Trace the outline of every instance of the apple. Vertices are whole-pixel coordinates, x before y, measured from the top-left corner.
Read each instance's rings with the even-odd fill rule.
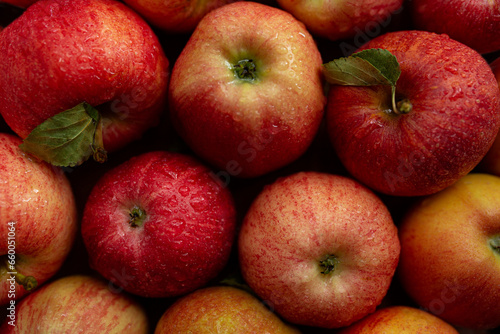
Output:
[[[447,188],[435,194],[423,198],[408,212],[399,226],[399,233],[401,244],[401,256],[398,271],[399,281],[409,296],[423,308],[456,326],[475,329],[490,329],[500,326],[500,310],[497,305],[500,290],[500,176],[472,172]]]
[[[434,32],[447,34],[452,38],[467,45],[481,53],[487,53],[500,50],[500,39],[497,34],[500,30],[500,0],[476,1],[450,0],[413,0],[411,3],[411,14],[415,28]]]
[[[344,176],[314,172],[299,172],[279,179],[264,188],[251,205],[243,221],[238,239],[239,261],[242,275],[252,290],[285,320],[295,324],[328,328],[336,328],[347,326],[374,311],[387,293],[398,263],[400,248],[396,227],[386,206],[374,193],[353,179]]]
[[[212,286],[200,289],[180,298],[166,310],[156,325],[155,334],[191,333],[206,334],[212,333],[225,334],[263,333],[284,334],[300,334],[298,330],[290,325],[283,322],[277,315],[272,312],[257,298],[251,294],[239,288],[228,286]]]
[[[17,307],[14,320],[7,319],[0,329],[3,334],[26,333],[49,333],[53,334],[76,333],[109,333],[148,334],[148,319],[144,310],[137,301],[122,293],[113,293],[105,282],[100,279],[91,276],[75,275],[69,275],[58,279],[48,284],[22,300]]]
[[[18,147],[22,140],[16,136],[11,134],[0,133],[0,140],[0,278],[0,305],[10,304],[21,298],[38,285],[42,285],[58,271],[67,257],[73,245],[78,225],[76,204],[71,186],[66,176],[61,169],[52,166],[42,161],[38,161],[23,153]]]
[[[197,0],[193,1],[187,0],[124,0],[124,2],[145,18],[150,24],[167,32],[172,33],[191,33],[204,15],[214,9],[238,0]]]
[[[41,0],[32,5],[18,18],[4,29],[0,36],[0,73],[0,113],[14,132],[24,139],[41,123],[59,113],[86,102],[99,110],[102,120],[104,150],[115,151],[141,136],[147,129],[157,124],[166,103],[168,68],[168,61],[155,34],[142,18],[123,3],[111,0]],[[82,119],[76,119],[71,124],[77,123]]]
[[[2,2],[21,8],[27,8],[27,7],[40,0],[2,0]]]
[[[350,175],[377,192],[395,196],[419,196],[431,194],[443,189],[468,173],[481,161],[493,143],[500,126],[500,92],[491,68],[482,56],[472,49],[444,35],[421,31],[397,31],[382,35],[365,44],[360,50],[381,49],[389,51],[399,62],[400,75],[395,86],[395,101],[391,100],[391,87],[385,85],[367,86],[352,86],[332,85],[328,97],[326,116],[329,134],[336,153]]]
[[[454,327],[437,317],[423,310],[412,307],[396,305],[379,309],[378,310],[352,325],[341,330],[338,334],[383,334],[387,333],[410,334],[460,334]]]
[[[232,194],[211,176],[209,169],[191,156],[163,151],[152,151],[135,156],[104,174],[94,186],[85,205],[81,229],[84,243],[88,253],[91,267],[113,283],[117,288],[145,297],[175,297],[201,287],[217,276],[227,263],[235,236],[235,211]]]
[[[245,177],[256,177],[285,166],[295,160],[304,153],[314,139],[323,115],[326,98],[324,94],[321,70],[322,59],[315,42],[302,23],[283,10],[255,2],[240,1],[216,9],[204,16],[183,49],[172,70],[169,92],[171,115],[176,130],[192,150],[203,160],[221,170],[216,175],[225,181],[232,176]]]
[[[292,14],[305,24],[309,31],[316,36],[327,38],[331,40],[337,40],[344,39],[375,30],[381,30],[380,26],[387,25],[393,13],[398,12],[402,9],[403,0],[364,0],[360,1],[334,0],[317,1],[277,0],[278,4],[284,9]]]

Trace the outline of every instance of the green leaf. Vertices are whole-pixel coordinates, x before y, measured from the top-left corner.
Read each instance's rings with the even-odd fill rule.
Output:
[[[20,146],[22,150],[56,166],[67,167],[73,167],[81,164],[88,159],[91,155],[98,156],[100,162],[105,161],[106,154],[102,146],[102,121],[99,112],[87,103],[83,102],[75,107],[57,114],[39,125],[30,133]]]
[[[368,49],[353,54],[348,57],[344,57],[333,60],[323,65],[323,71],[325,78],[330,84],[341,85],[361,86],[384,85],[395,86],[401,72],[399,64],[395,56],[391,54],[388,50],[382,49]]]

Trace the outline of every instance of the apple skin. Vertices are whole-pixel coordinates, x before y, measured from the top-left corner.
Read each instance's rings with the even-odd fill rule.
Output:
[[[187,293],[206,284],[222,270],[228,260],[235,236],[235,211],[232,194],[211,175],[209,169],[192,157],[176,153],[153,151],[136,156],[107,172],[95,185],[86,201],[82,223],[82,234],[92,267],[118,287],[134,294],[146,297],[172,297]],[[136,208],[143,210],[145,219],[142,225],[133,227],[131,218]]]
[[[397,266],[400,248],[397,231],[387,207],[374,193],[354,180],[343,176],[313,172],[300,172],[280,179],[265,187],[252,204],[245,217],[239,235],[239,258],[242,275],[250,287],[283,318],[292,323],[303,325],[328,328],[337,328],[349,325],[374,311],[386,294]],[[334,270],[329,273],[322,273],[321,262],[329,256],[338,258]]]
[[[285,166],[295,160],[307,150],[317,132],[323,116],[326,99],[324,94],[321,70],[322,60],[314,40],[302,24],[285,11],[262,4],[244,1],[230,4],[214,10],[205,16],[196,28],[176,62],[172,70],[169,92],[171,116],[176,130],[196,154],[209,163],[235,177],[256,177]],[[242,80],[235,74],[234,66],[244,59],[251,59],[256,67],[256,80]]]
[[[71,249],[78,229],[77,209],[71,185],[63,171],[42,161],[38,161],[27,155],[18,148],[22,140],[13,134],[0,133],[0,239],[0,254],[2,258],[0,265],[0,305],[5,305],[13,299],[19,300],[29,292],[16,283],[15,298],[10,298],[10,283],[6,280],[11,277],[8,273],[4,259],[9,253],[9,232],[13,232],[14,236],[16,261],[15,266],[16,271],[26,276],[33,276],[37,281],[39,286],[55,275],[63,264]],[[8,222],[14,222],[15,231],[9,231]]]
[[[471,171],[483,158],[493,143],[500,126],[500,91],[490,67],[481,55],[472,49],[443,35],[420,31],[398,31],[384,34],[368,42],[360,49],[380,48],[389,50],[397,58],[402,72],[396,85],[396,95],[398,99],[409,99],[413,109],[409,113],[398,115],[393,112],[391,105],[391,88],[387,86],[358,87],[350,86],[332,86],[328,95],[327,115],[328,131],[334,148],[341,161],[352,176],[374,190],[385,194],[397,196],[419,196],[431,194],[443,189]]]
[[[500,30],[500,0],[476,1],[450,0],[414,0],[410,2],[411,10],[411,14],[415,28],[440,33],[446,34],[452,38],[467,45],[481,53],[489,53],[500,49],[500,39],[497,34]]]
[[[179,299],[167,309],[158,322],[154,334],[177,334],[186,333],[209,334],[213,333],[226,334],[264,333],[283,334],[300,334],[298,330],[292,326],[283,322],[278,316],[270,311],[259,299],[247,292],[238,288],[227,286],[213,286],[197,290]]]
[[[281,7],[291,13],[298,19],[305,24],[309,31],[314,35],[330,39],[334,41],[355,36],[358,32],[363,32],[370,27],[386,21],[393,13],[401,8],[403,0],[364,0],[360,1],[336,0],[328,0],[322,1],[308,0],[304,1],[294,0],[276,0]]]
[[[417,308],[406,306],[391,306],[380,309],[364,318],[352,325],[340,331],[339,334],[384,334],[388,333],[409,334],[460,334],[454,327],[432,314]]]
[[[167,32],[172,33],[191,33],[202,18],[209,12],[224,5],[237,1],[238,0],[197,0],[193,1],[187,0],[124,0],[124,2],[145,18],[150,24]]]
[[[148,318],[143,308],[134,300],[123,293],[113,293],[103,280],[90,276],[72,275],[63,277],[46,285],[24,299],[17,305],[15,326],[4,323],[0,330],[3,334],[28,333],[46,333],[57,334],[86,332],[84,333],[109,333],[148,334]]]
[[[149,128],[157,124],[166,103],[168,68],[168,61],[155,34],[142,18],[121,2],[110,0],[41,0],[31,6],[18,18],[4,29],[0,35],[0,72],[0,111],[6,122],[21,138],[25,138],[34,128],[47,119],[84,101],[97,108],[102,113],[104,148],[108,151],[114,151],[137,139]]]
[[[500,310],[497,305],[500,294],[500,246],[495,251],[494,240],[500,245],[500,178],[489,174],[471,173],[444,190],[421,200],[410,210],[399,226],[399,233],[401,244],[401,255],[398,276],[402,286],[411,298],[421,306],[453,325],[474,329],[490,329],[500,326]]]

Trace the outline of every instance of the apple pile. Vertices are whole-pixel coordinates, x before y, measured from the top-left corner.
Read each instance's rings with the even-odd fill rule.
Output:
[[[9,333],[385,333],[494,333],[500,326],[500,1],[421,0],[305,1],[169,0],[9,0],[0,2],[0,333]]]

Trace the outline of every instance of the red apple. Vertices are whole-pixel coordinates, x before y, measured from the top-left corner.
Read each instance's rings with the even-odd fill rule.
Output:
[[[401,256],[398,274],[401,284],[407,292],[422,308],[426,309],[450,323],[457,326],[475,329],[490,329],[500,326],[500,311],[498,302],[500,294],[500,177],[487,174],[472,173],[466,176],[444,190],[421,200],[408,213],[399,226],[399,232],[401,243]]]
[[[358,34],[367,34],[374,30],[380,32],[381,26],[387,25],[393,13],[400,10],[404,0],[373,0],[349,1],[345,0],[341,1],[335,0],[318,1],[276,0],[281,7],[292,14],[305,24],[309,31],[315,35],[327,38],[331,40],[338,40],[356,36]]]
[[[255,177],[285,166],[303,154],[312,142],[321,121],[326,100],[323,91],[321,69],[321,57],[314,40],[302,24],[285,11],[262,4],[244,1],[230,4],[214,10],[203,18],[177,60],[172,71],[169,93],[172,117],[176,128],[184,140],[201,158],[220,169],[225,176]]]
[[[423,310],[407,306],[398,306],[396,305],[380,309],[352,325],[341,330],[338,334],[384,334],[388,333],[407,334],[460,334],[454,327],[437,317]]]
[[[30,290],[37,285],[41,285],[54,275],[61,267],[72,247],[77,230],[77,211],[74,197],[70,184],[63,171],[44,162],[35,160],[23,153],[18,147],[22,140],[14,135],[2,133],[0,137],[0,261],[0,305],[15,304],[15,300],[20,299]]]
[[[46,285],[21,301],[17,307],[15,320],[9,320],[0,327],[0,332],[5,334],[44,333],[56,334],[77,333],[83,333],[148,334],[148,318],[143,308],[134,300],[124,294],[113,293],[105,282],[90,276],[73,275],[61,278]]]
[[[202,18],[209,12],[214,9],[238,0],[197,0],[193,1],[189,0],[124,0],[124,2],[140,14],[149,22],[156,27],[171,33],[191,33]]]
[[[239,236],[239,256],[241,271],[247,284],[281,316],[292,323],[317,327],[334,328],[346,326],[374,311],[386,294],[397,266],[400,248],[397,231],[390,214],[383,202],[371,191],[357,182],[347,177],[313,172],[301,172],[277,180],[262,191],[252,204],[244,219]]]
[[[104,148],[108,151],[113,151],[140,137],[144,131],[156,124],[164,107],[167,85],[168,61],[156,36],[148,25],[134,12],[122,3],[111,0],[41,0],[32,5],[18,18],[2,31],[0,42],[0,112],[9,126],[23,139],[37,126],[48,118],[86,101],[100,111],[103,121]]]
[[[119,288],[138,295],[149,297],[171,297],[189,292],[206,284],[222,270],[228,260],[235,233],[235,211],[231,193],[214,179],[206,167],[190,156],[160,151],[154,151],[136,156],[107,172],[93,188],[86,203],[82,223],[82,235],[90,260],[91,266]]]
[[[273,313],[258,299],[249,293],[238,288],[226,286],[214,286],[197,290],[177,300],[161,317],[155,329],[155,334],[193,333],[204,334],[214,333],[223,334],[269,333],[278,334],[300,334],[298,330],[282,321],[277,315]]]
[[[500,126],[500,91],[490,67],[483,57],[472,49],[443,35],[420,31],[400,31],[385,34],[370,41],[362,49],[378,48],[390,51],[397,59],[401,72],[396,84],[396,100],[408,109],[400,112],[391,99],[391,87],[382,85],[372,86],[347,86],[333,85],[329,91],[327,111],[328,130],[334,147],[341,161],[352,176],[378,192],[398,196],[414,196],[431,194],[443,189],[471,171],[481,160],[493,143]]]
[[[421,29],[438,33],[444,33],[448,35],[452,38],[467,45],[481,53],[489,53],[500,49],[500,40],[499,36],[500,26],[500,0],[465,1],[461,0],[413,0],[411,3],[411,14],[413,19],[413,23],[416,29]]]

